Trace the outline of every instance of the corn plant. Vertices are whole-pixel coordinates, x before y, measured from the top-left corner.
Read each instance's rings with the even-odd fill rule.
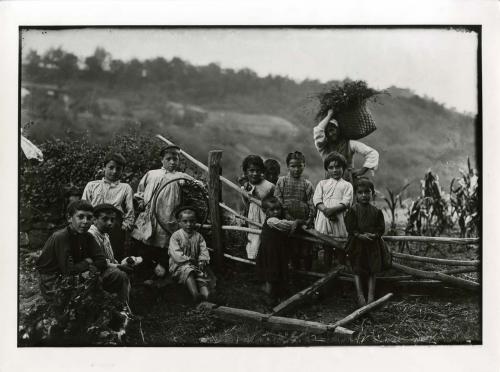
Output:
[[[389,235],[394,235],[396,232],[396,210],[398,203],[401,208],[402,206],[402,201],[401,196],[404,191],[408,188],[411,182],[406,184],[402,187],[396,192],[388,188],[386,190],[388,195],[386,196],[383,195],[383,199],[386,203],[389,210],[391,214],[391,222],[389,231]]]

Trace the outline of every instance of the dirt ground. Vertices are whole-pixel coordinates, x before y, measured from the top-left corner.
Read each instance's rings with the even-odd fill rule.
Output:
[[[378,281],[376,294],[377,298],[389,293],[395,294],[384,306],[345,326],[356,333],[350,337],[331,333],[318,335],[301,332],[292,332],[272,330],[242,321],[237,324],[217,319],[206,311],[197,309],[185,288],[175,283],[168,284],[162,288],[151,288],[138,283],[133,286],[131,297],[131,307],[137,318],[129,324],[124,345],[132,346],[235,345],[239,346],[332,345],[381,345],[448,344],[481,344],[481,291],[475,293],[442,285],[409,285],[391,284]],[[224,273],[218,273],[217,291],[212,300],[215,304],[269,313],[272,306],[259,288],[260,284],[255,280],[254,267],[244,264],[228,262]],[[336,280],[315,299],[303,304],[284,316],[329,324],[343,318],[357,309],[353,282]],[[30,303],[37,297],[38,289],[33,263],[35,254],[22,255],[20,275],[20,312],[29,311]],[[477,248],[470,247],[415,246],[402,249],[415,254],[425,253],[430,256],[475,259],[479,258]],[[312,284],[317,278],[293,273],[289,290],[292,294]],[[229,253],[244,257],[242,244],[232,244]],[[477,274],[459,274],[465,278],[478,280]],[[316,261],[314,269],[319,271],[324,270]],[[420,266],[411,263],[412,267],[437,268],[434,266]],[[390,272],[385,275],[402,275],[397,272]]]

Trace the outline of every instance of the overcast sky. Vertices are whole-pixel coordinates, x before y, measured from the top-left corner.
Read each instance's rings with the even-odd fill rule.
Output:
[[[117,59],[128,60],[135,58],[142,60],[160,56],[168,59],[177,56],[195,65],[202,65],[214,62],[225,68],[250,68],[262,77],[271,74],[286,76],[299,81],[308,78],[323,81],[346,78],[366,80],[371,86],[384,89],[392,85],[413,90],[420,95],[427,95],[449,107],[455,107],[458,111],[477,112],[477,34],[448,30],[412,29],[164,29],[85,29],[81,30],[32,30],[23,33],[23,57],[32,48],[42,54],[50,48],[60,47],[83,58],[92,54],[96,47],[103,47]]]

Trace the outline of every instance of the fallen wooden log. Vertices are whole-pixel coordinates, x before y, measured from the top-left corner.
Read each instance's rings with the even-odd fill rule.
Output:
[[[471,290],[476,290],[480,288],[480,284],[476,282],[456,277],[438,272],[431,272],[417,269],[406,266],[393,262],[392,267],[399,270],[412,275],[412,276],[419,277],[427,279],[432,279],[439,280],[443,282],[451,284],[459,287]]]
[[[220,180],[229,187],[242,195],[247,198],[252,202],[260,206],[261,206],[261,201],[251,196],[234,183],[222,176],[219,176]],[[208,173],[208,167],[204,164],[183,150],[181,148],[180,153],[194,164],[204,171]],[[164,137],[158,134],[156,137],[169,145],[176,145]]]
[[[315,282],[310,286],[300,291],[273,308],[273,315],[283,314],[284,313],[291,310],[300,304],[305,301],[319,291],[322,287],[326,286],[329,282],[338,276],[343,267],[338,267],[323,276],[322,278]]]
[[[455,266],[479,266],[480,262],[479,260],[460,260],[444,259],[421,256],[392,252],[392,256],[398,258],[410,261],[424,262],[444,265]]]
[[[205,302],[199,304],[199,308],[210,310],[217,318],[239,324],[244,320],[249,321],[253,323],[260,324],[265,327],[288,331],[297,331],[318,334],[325,333],[329,331],[332,331],[337,334],[351,336],[355,332],[341,326],[333,327],[327,325],[319,322],[309,321],[299,319],[275,316],[270,314],[265,314],[254,311],[224,306],[217,306],[216,304]]]
[[[383,304],[390,299],[394,294],[390,293],[377,300],[358,309],[346,317],[338,321],[332,325],[328,325],[328,327],[334,328],[345,325],[353,321],[372,310],[378,307]]]

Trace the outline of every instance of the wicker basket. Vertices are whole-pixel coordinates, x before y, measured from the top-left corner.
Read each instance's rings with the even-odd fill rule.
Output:
[[[360,104],[353,107],[353,109],[340,112],[337,116],[337,120],[339,124],[342,135],[344,138],[356,140],[365,137],[377,129],[373,117],[366,104],[366,100]]]

